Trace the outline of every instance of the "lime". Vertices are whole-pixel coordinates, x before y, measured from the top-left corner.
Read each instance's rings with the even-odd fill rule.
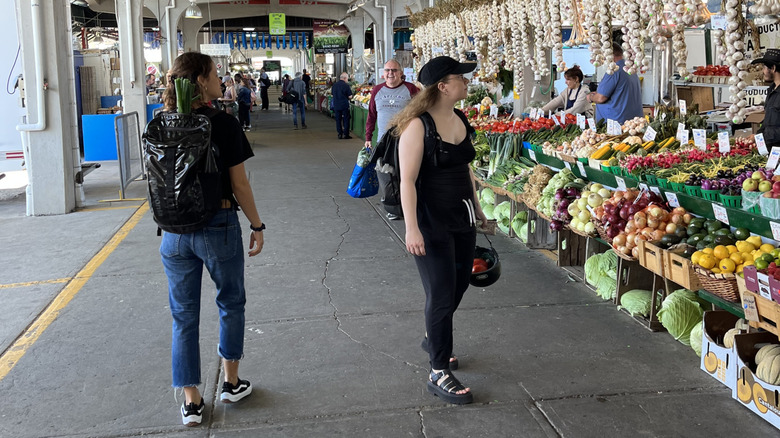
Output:
[[[755,260],[754,264],[756,268],[756,269],[761,270],[767,269],[769,263],[763,260],[763,258],[762,258]]]
[[[775,260],[775,256],[774,258],[771,254],[766,253],[761,256],[761,260],[767,263],[767,265]]]

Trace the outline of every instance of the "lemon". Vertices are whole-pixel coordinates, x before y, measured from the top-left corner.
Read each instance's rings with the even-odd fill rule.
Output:
[[[704,255],[705,254],[701,251],[697,251],[692,254],[691,259],[692,263],[697,264],[699,264],[699,260],[702,255]]]
[[[740,253],[749,252],[755,251],[756,247],[756,246],[749,242],[745,241],[737,241],[736,245]]]
[[[745,241],[751,244],[756,248],[760,248],[763,243],[760,237],[758,236],[751,236],[746,239],[747,240]]]
[[[715,247],[713,251],[713,255],[719,260],[725,259],[729,257],[730,254],[728,249],[724,246],[723,245],[719,245]]]
[[[743,272],[744,266],[743,264],[738,264],[740,265],[737,265],[735,272],[739,274],[741,274]]]
[[[741,264],[743,261],[740,253],[734,253],[729,256],[729,259],[733,260],[735,264]]]
[[[767,243],[760,245],[760,248],[763,252],[768,253],[772,253],[772,252],[775,248],[774,246],[768,243]]]
[[[732,254],[740,252],[735,245],[729,245],[725,248],[727,248],[730,254]]]
[[[729,258],[723,258],[719,263],[718,267],[722,273],[732,273],[735,271],[736,267],[736,263],[732,260]]]
[[[720,269],[716,267],[717,268],[713,268],[712,267],[711,272],[718,274],[722,273]]]
[[[752,255],[748,252],[742,252],[741,255],[743,261],[752,261],[754,260]]]
[[[713,254],[713,249],[711,248],[706,247],[702,249],[702,251],[704,254],[711,255]]]
[[[754,261],[750,260],[747,260],[743,262],[743,266],[754,266]]]
[[[717,259],[713,256],[705,253],[704,255],[700,256],[699,261],[699,265],[704,268],[707,269],[712,269],[716,264],[717,263]]]

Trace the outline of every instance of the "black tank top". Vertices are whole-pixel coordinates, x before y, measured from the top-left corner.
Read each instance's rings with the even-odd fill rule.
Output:
[[[458,113],[467,128],[467,136],[457,145],[441,141],[431,154],[425,154],[421,166],[417,185],[418,199],[418,220],[421,228],[442,228],[447,231],[454,232],[467,231],[473,227],[476,220],[473,203],[473,183],[471,179],[469,165],[474,159],[476,154],[471,141],[471,135],[473,129],[463,115]]]

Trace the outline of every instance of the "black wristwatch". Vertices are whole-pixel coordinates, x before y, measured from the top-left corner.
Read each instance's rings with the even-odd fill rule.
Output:
[[[262,223],[260,227],[253,227],[250,223],[250,227],[251,231],[255,231],[258,232],[262,231],[266,229],[266,224],[264,223]]]

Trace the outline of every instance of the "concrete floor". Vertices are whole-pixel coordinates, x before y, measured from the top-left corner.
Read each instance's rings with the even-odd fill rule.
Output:
[[[0,204],[0,351],[6,351],[0,368],[0,435],[4,437],[78,436],[405,437],[658,437],[777,436],[777,430],[731,399],[731,392],[700,370],[696,354],[664,333],[651,333],[577,282],[573,282],[545,256],[503,236],[492,239],[502,258],[503,274],[499,282],[487,289],[470,288],[455,318],[455,344],[462,368],[455,374],[475,392],[475,404],[456,408],[426,393],[427,357],[418,347],[423,333],[423,293],[414,264],[401,242],[402,222],[388,222],[377,211],[378,199],[356,200],[345,195],[346,184],[362,140],[338,140],[333,120],[312,111],[307,114],[309,129],[293,131],[290,116],[273,105],[271,112],[253,112],[253,131],[247,134],[257,155],[246,163],[262,218],[268,225],[264,253],[246,261],[247,313],[245,356],[239,375],[254,382],[255,393],[239,404],[214,403],[221,376],[216,352],[217,318],[210,281],[205,279],[201,326],[202,386],[207,405],[203,426],[191,429],[180,426],[179,406],[170,387],[170,316],[155,224],[139,201],[98,202],[118,197],[116,164],[106,163],[86,178],[87,209],[56,217],[24,217],[24,196],[7,196]],[[43,322],[10,347],[59,293],[61,297]],[[144,182],[132,183],[128,196],[145,197]],[[141,221],[129,229],[137,210]],[[119,230],[122,242],[110,241]]]

